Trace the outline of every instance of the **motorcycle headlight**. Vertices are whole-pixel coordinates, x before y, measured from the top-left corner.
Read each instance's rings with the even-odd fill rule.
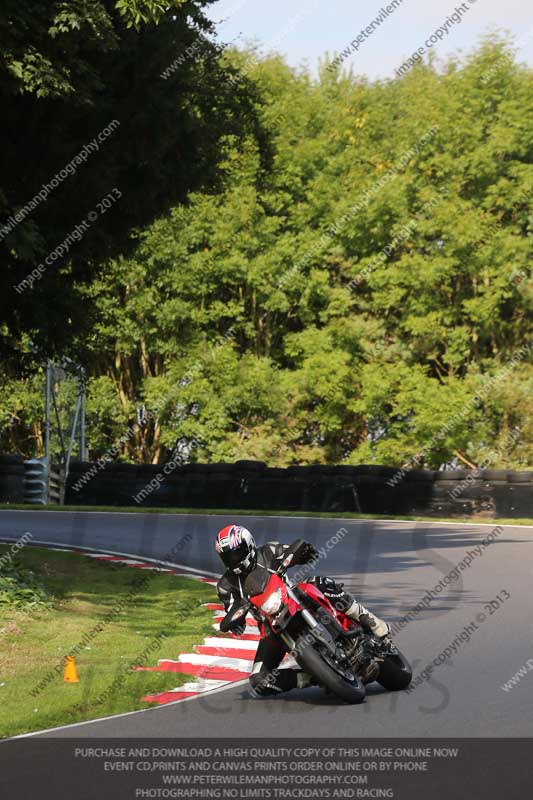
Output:
[[[261,608],[265,613],[269,615],[276,614],[280,609],[282,605],[282,593],[280,588],[277,588],[265,601],[261,606]]]

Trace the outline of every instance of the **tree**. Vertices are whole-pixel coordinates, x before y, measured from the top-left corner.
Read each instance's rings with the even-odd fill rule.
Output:
[[[255,112],[271,143],[271,163],[266,166],[255,136],[228,139],[218,158],[219,185],[215,191],[198,189],[138,233],[135,250],[110,261],[107,269],[78,289],[97,312],[85,348],[91,381],[91,453],[97,457],[133,422],[140,407],[151,413],[148,423],[123,445],[121,458],[162,462],[176,446],[183,459],[208,461],[258,458],[279,466],[307,463],[381,463],[433,467],[469,463],[520,468],[531,466],[533,443],[529,409],[533,344],[531,260],[532,134],[532,71],[515,63],[505,42],[487,41],[462,63],[421,64],[400,80],[373,83],[352,74],[334,74],[324,66],[317,81],[304,71],[290,69],[279,56],[259,60],[254,53],[225,53],[224,62],[255,83]]]
[[[48,355],[67,350],[76,332],[89,329],[93,311],[73,288],[76,282],[91,280],[110,258],[131,248],[131,232],[185,199],[190,189],[215,185],[220,152],[229,138],[261,134],[256,125],[250,82],[232,83],[233,70],[220,64],[221,49],[211,37],[213,30],[202,10],[212,0],[76,0],[72,2],[6,0],[1,24],[0,101],[4,110],[0,142],[4,163],[0,199],[0,250],[2,257],[1,319],[8,323],[2,337],[6,349],[21,332],[30,333],[33,344]]]

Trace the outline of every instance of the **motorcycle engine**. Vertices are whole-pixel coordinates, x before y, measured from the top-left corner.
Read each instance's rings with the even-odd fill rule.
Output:
[[[379,672],[379,662],[376,658],[375,648],[369,637],[363,635],[353,642],[349,643],[351,652],[348,654],[354,670],[365,684],[370,682],[376,679]]]

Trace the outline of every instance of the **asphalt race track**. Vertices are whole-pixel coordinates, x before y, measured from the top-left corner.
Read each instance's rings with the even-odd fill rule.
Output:
[[[529,659],[533,666],[532,614],[533,566],[533,527],[505,527],[496,531],[491,545],[481,545],[496,525],[487,525],[259,517],[234,518],[173,515],[79,512],[0,511],[0,538],[16,540],[27,531],[37,540],[163,559],[174,549],[176,563],[219,574],[219,564],[211,543],[218,529],[231,521],[243,523],[255,533],[259,544],[272,538],[288,542],[300,536],[310,541],[325,554],[316,571],[344,579],[347,588],[392,624],[407,615],[430,589],[436,596],[397,633],[395,640],[413,664],[415,677],[455,640],[455,652],[411,693],[388,693],[373,683],[363,706],[346,706],[315,688],[271,699],[251,699],[245,682],[195,699],[56,730],[42,735],[68,737],[202,737],[206,736],[407,737],[527,737],[533,735],[533,669],[507,692],[501,688]],[[455,573],[456,580],[443,580],[470,553],[470,564]]]

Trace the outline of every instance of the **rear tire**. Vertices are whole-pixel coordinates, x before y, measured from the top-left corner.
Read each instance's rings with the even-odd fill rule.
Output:
[[[354,674],[354,680],[350,681],[344,678],[325,662],[319,652],[312,646],[308,645],[300,651],[297,643],[296,649],[298,653],[297,657],[297,661],[302,668],[313,676],[321,684],[330,691],[348,703],[353,704],[357,704],[364,701],[366,694],[366,690],[364,685],[358,676]]]
[[[397,691],[405,689],[410,683],[412,678],[412,670],[410,664],[400,651],[395,655],[388,656],[381,664],[379,673],[376,679],[384,688],[390,691]]]

